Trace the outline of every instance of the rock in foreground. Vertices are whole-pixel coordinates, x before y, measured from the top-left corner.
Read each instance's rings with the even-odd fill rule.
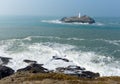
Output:
[[[0,65],[4,65],[8,64],[9,60],[13,59],[12,58],[4,57],[0,56],[0,59],[2,63]]]
[[[68,59],[55,56],[53,56],[53,59],[56,60],[61,60],[65,62],[70,62]]]
[[[8,67],[4,66],[0,66],[0,79],[5,77],[8,76],[12,75],[14,72],[14,70]]]
[[[67,67],[60,67],[56,68],[56,72],[58,73],[62,73],[75,76],[82,78],[88,78],[92,79],[100,77],[100,74],[99,73],[95,73],[90,71],[86,71],[85,68],[80,67],[80,66],[71,65]]]
[[[95,23],[95,20],[92,18],[88,16],[84,15],[85,16],[77,17],[79,16],[71,17],[65,17],[60,20],[61,21],[67,23],[71,23],[75,22],[82,23],[89,23],[90,24]]]
[[[44,64],[30,64],[30,65],[24,68],[17,70],[17,72],[26,71],[34,73],[45,73],[49,71],[45,68],[41,66]]]

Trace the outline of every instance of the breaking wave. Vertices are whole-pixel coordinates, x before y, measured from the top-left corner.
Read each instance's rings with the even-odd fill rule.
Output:
[[[51,40],[49,39],[55,40],[53,39],[59,40],[72,41],[72,40],[75,41],[83,41],[88,39],[80,38],[73,37],[69,38],[64,38],[52,36],[30,36],[25,38],[22,40],[26,40],[31,41],[35,39],[47,39]],[[120,40],[114,40],[100,39],[89,39],[89,41],[99,41],[106,42],[106,43],[118,46],[120,46]],[[14,38],[14,40],[15,40],[15,39]],[[17,39],[16,38],[16,40],[17,40]]]

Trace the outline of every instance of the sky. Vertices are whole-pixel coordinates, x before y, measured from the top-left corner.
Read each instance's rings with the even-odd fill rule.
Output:
[[[78,15],[79,11],[82,15],[86,14],[84,15],[97,16],[101,16],[116,17],[120,17],[120,0],[0,0],[0,15],[25,15],[42,16],[67,16]]]

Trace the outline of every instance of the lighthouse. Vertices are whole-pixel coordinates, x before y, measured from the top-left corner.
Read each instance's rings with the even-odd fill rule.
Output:
[[[80,19],[81,16],[80,11],[78,16]]]

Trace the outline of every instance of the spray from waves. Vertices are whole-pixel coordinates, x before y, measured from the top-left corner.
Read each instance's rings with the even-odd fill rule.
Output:
[[[112,57],[112,58],[108,56],[100,55],[94,52],[87,52],[79,50],[77,46],[67,44],[63,44],[51,42],[32,42],[31,44],[32,39],[29,37],[21,39],[13,39],[0,41],[0,55],[5,57],[9,57],[12,58],[7,66],[8,66],[16,70],[24,67],[28,65],[22,61],[25,59],[34,60],[38,62],[39,63],[44,64],[44,68],[45,67],[51,70],[56,68],[57,67],[64,67],[70,65],[77,65],[83,67],[84,67],[88,70],[95,72],[99,72],[102,76],[120,76],[120,65],[119,67],[120,62],[116,60]],[[54,61],[52,60],[52,56],[64,57],[70,60],[71,61],[67,63],[62,61]],[[34,38],[33,36],[32,38]]]

